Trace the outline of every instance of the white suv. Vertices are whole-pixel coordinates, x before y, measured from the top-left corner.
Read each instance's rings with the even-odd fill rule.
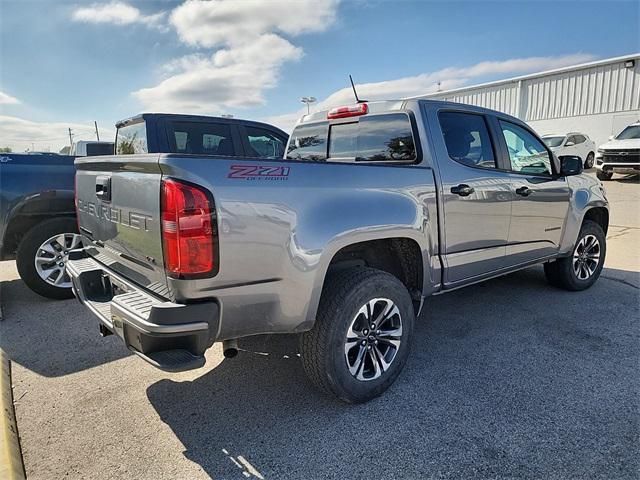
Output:
[[[541,138],[545,143],[553,152],[557,157],[567,155],[578,156],[583,160],[585,169],[592,168],[594,164],[595,152],[595,143],[585,134],[577,132],[571,132],[564,135],[559,135],[553,134],[545,135]]]
[[[597,177],[601,180],[611,180],[613,173],[632,174],[640,174],[640,121],[626,127],[626,128],[615,137],[610,137],[609,141],[600,146],[597,150],[596,159]]]

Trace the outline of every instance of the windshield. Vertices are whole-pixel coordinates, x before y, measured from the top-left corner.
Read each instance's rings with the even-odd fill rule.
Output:
[[[616,138],[617,140],[634,139],[640,139],[640,125],[632,125],[625,128]]]
[[[557,147],[561,145],[565,137],[563,136],[553,136],[551,137],[543,137],[542,139],[547,146],[550,147]]]

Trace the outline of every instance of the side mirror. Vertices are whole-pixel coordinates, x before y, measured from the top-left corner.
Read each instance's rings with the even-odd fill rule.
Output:
[[[568,141],[565,145],[566,147],[573,146],[576,144],[572,141]]]
[[[577,175],[583,172],[583,162],[581,158],[577,156],[568,156],[560,156],[559,158],[561,166],[560,173],[563,176],[568,176]]]

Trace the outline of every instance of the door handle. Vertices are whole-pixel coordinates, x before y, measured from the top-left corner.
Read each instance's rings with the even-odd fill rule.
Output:
[[[518,188],[515,190],[516,194],[526,197],[533,193],[533,190],[532,190],[525,186]]]
[[[464,197],[468,196],[474,193],[474,188],[469,186],[465,184],[461,184],[450,188],[451,189],[451,193]]]

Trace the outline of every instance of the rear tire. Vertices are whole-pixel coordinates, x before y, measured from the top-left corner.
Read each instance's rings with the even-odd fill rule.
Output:
[[[596,174],[597,178],[602,181],[608,181],[612,179],[613,173],[614,172],[610,171],[598,170]]]
[[[594,154],[595,153],[591,152],[587,155],[585,162],[584,163],[584,167],[585,169],[589,169],[593,167],[594,165]]]
[[[323,290],[314,328],[301,336],[301,353],[304,370],[310,379],[319,389],[332,394],[349,403],[360,403],[373,399],[382,393],[395,381],[405,364],[409,353],[415,316],[412,300],[406,287],[393,275],[372,268],[358,267],[341,271],[327,277]]]
[[[544,264],[544,271],[548,281],[552,285],[570,291],[583,291],[593,285],[600,275],[603,267],[606,255],[606,238],[601,226],[595,222],[586,219],[582,226],[571,256],[563,258]]]
[[[43,278],[36,267],[36,257],[44,253],[40,251],[43,244],[53,237],[64,234],[77,235],[77,225],[75,219],[67,217],[61,217],[44,221],[31,228],[23,237],[17,250],[16,265],[20,276],[30,289],[42,296],[53,299],[65,299],[72,298],[73,294],[70,284],[62,277],[61,282],[65,287],[56,286],[52,282],[53,280],[48,281]],[[61,258],[58,262],[54,260],[57,254],[43,254],[51,256],[55,268],[64,270],[64,267],[59,267],[59,263],[67,262],[63,251],[59,253]],[[47,264],[45,266],[42,270],[46,270]]]

